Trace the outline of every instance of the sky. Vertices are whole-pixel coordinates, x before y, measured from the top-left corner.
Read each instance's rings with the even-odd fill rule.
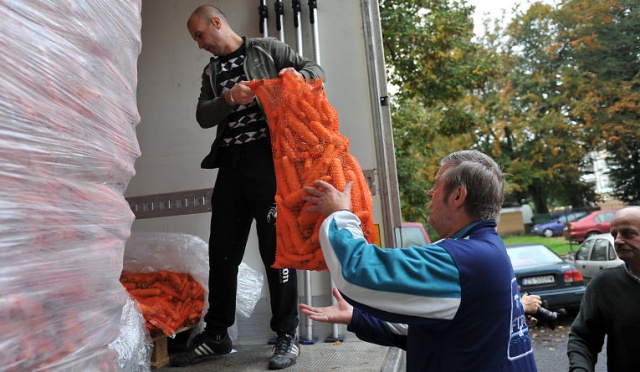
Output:
[[[487,18],[487,12],[489,18],[494,19],[499,18],[503,9],[506,11],[507,17],[511,14],[511,8],[518,2],[514,0],[467,0],[468,4],[475,6],[475,12],[473,17],[474,21],[474,31],[476,35],[482,35],[484,30],[483,23],[483,19]]]
[[[476,7],[475,12],[473,17],[474,21],[474,31],[477,36],[483,34],[484,28],[483,23],[483,19],[488,17],[492,19],[500,18],[503,8],[506,12],[507,18],[508,20],[512,14],[511,9],[519,2],[524,9],[528,8],[529,4],[536,1],[534,0],[466,0],[468,4]],[[554,4],[556,0],[540,0],[544,3]]]

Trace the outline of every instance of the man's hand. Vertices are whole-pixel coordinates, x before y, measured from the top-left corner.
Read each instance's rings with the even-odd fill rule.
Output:
[[[525,313],[530,314],[535,314],[542,305],[541,297],[537,295],[532,295],[527,293],[521,296],[521,302],[523,306]]]
[[[250,103],[255,98],[255,94],[248,85],[251,82],[245,81],[241,81],[235,85],[227,92],[225,97],[227,102],[230,106],[237,105],[246,105]]]
[[[280,77],[284,74],[288,72],[294,74],[298,79],[303,80],[304,80],[304,76],[294,68],[293,67],[290,67],[280,70],[278,76],[280,76]]]
[[[321,180],[317,180],[313,182],[314,187],[305,186],[303,190],[310,195],[303,196],[303,200],[310,202],[312,205],[305,210],[309,212],[317,212],[325,216],[328,216],[333,213],[340,210],[349,210],[351,206],[351,189],[354,182],[350,182],[345,186],[344,191],[340,192],[333,185]]]
[[[300,303],[299,306],[303,314],[307,315],[311,319],[317,321],[331,323],[350,324],[353,314],[353,307],[342,298],[337,288],[333,288],[333,295],[337,301],[334,305],[326,307],[321,307],[319,308]]]

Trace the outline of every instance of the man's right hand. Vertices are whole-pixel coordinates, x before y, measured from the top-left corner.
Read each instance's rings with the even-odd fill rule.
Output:
[[[314,187],[306,186],[305,185],[304,190],[308,195],[303,196],[303,200],[307,201],[313,205],[305,209],[310,212],[317,212],[325,216],[328,216],[333,213],[340,210],[350,210],[351,206],[351,190],[353,186],[353,181],[347,183],[343,191],[341,192],[332,185],[322,180],[318,180],[313,183]]]
[[[225,100],[229,106],[238,105],[246,105],[253,101],[256,96],[252,89],[248,86],[249,82],[247,81],[241,81],[232,87],[225,95]]]
[[[345,300],[343,298],[337,288],[333,288],[333,295],[337,301],[334,305],[326,307],[313,307],[306,304],[299,304],[301,311],[311,319],[317,321],[331,323],[350,324],[353,314],[353,307]]]

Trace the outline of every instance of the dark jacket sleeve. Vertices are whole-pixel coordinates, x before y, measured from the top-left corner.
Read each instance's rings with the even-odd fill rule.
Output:
[[[273,39],[270,47],[272,56],[273,56],[275,66],[280,70],[287,67],[292,67],[302,74],[306,79],[319,78],[325,79],[325,72],[316,62],[308,58],[301,56],[286,44],[276,39]]]
[[[570,330],[567,352],[569,359],[569,371],[594,371],[598,355],[602,348],[605,335],[604,320],[597,302],[599,287],[599,282],[596,276],[588,285],[582,301],[579,313],[573,323]]]
[[[400,348],[406,351],[406,345],[407,339],[406,334],[400,334],[392,332],[390,326],[391,324],[383,321],[369,314],[363,312],[354,306],[352,319],[351,323],[348,325],[347,330],[356,334],[358,338],[364,341],[384,346],[391,346]]]
[[[226,102],[223,96],[216,96],[211,85],[211,79],[207,72],[211,65],[207,65],[202,74],[201,92],[198,101],[196,113],[196,119],[202,128],[210,128],[217,125],[225,119],[232,110],[232,109]]]

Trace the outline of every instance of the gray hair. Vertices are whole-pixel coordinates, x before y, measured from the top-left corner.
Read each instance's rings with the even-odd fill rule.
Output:
[[[463,187],[467,190],[467,194],[464,207],[468,214],[475,219],[482,220],[496,219],[500,213],[504,198],[504,193],[506,186],[504,175],[499,165],[490,157],[476,150],[465,150],[452,153],[442,159],[440,163],[441,167],[448,166],[441,177],[445,183],[445,194],[447,198],[456,187]]]

